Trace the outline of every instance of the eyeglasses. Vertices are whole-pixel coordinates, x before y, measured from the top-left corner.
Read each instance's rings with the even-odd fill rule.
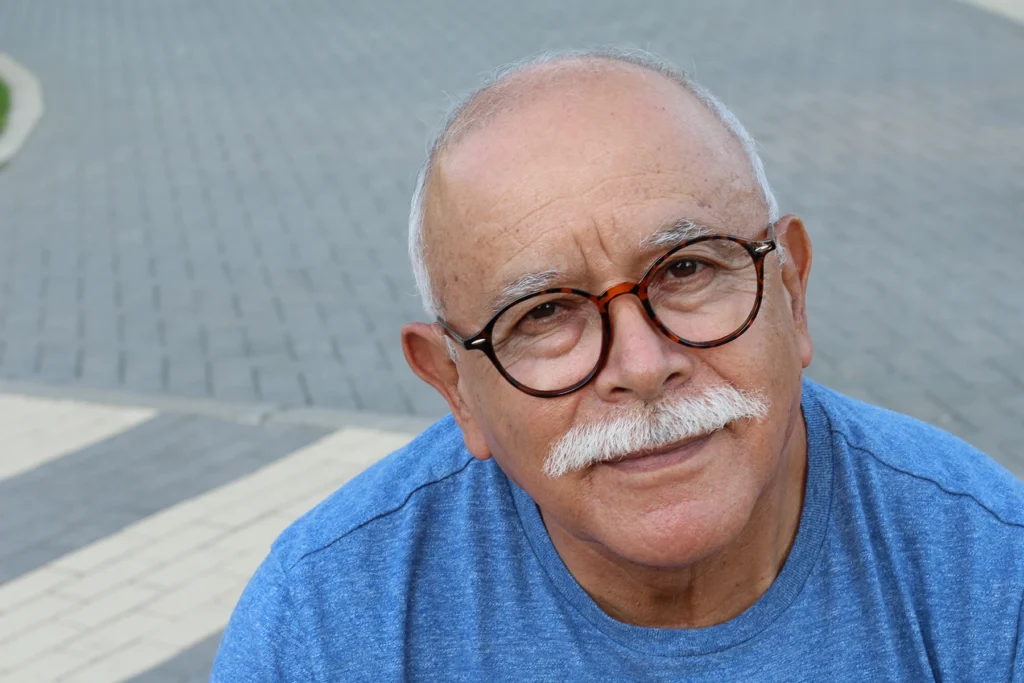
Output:
[[[753,324],[761,305],[764,286],[764,257],[777,248],[774,223],[768,226],[766,241],[753,241],[731,235],[707,235],[693,238],[669,250],[650,266],[639,282],[623,282],[598,295],[571,288],[551,288],[525,295],[501,309],[475,336],[461,338],[442,318],[437,321],[448,336],[467,350],[483,351],[506,380],[526,394],[543,398],[563,396],[583,388],[600,372],[607,359],[611,339],[610,302],[622,295],[637,295],[649,319],[670,339],[686,347],[709,348],[720,346],[738,338]]]

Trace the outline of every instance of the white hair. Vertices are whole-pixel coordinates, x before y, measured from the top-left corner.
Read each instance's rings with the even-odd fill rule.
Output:
[[[418,174],[410,208],[408,246],[414,277],[427,315],[434,319],[441,315],[442,303],[433,286],[426,263],[427,249],[423,235],[425,212],[425,189],[440,151],[449,147],[466,131],[482,124],[495,110],[474,113],[471,107],[483,96],[515,75],[542,65],[573,62],[610,61],[632,65],[661,75],[678,84],[700,101],[726,128],[740,144],[748,159],[761,194],[770,224],[778,221],[778,205],[769,184],[754,140],[732,112],[712,94],[682,71],[653,54],[640,50],[624,50],[612,48],[601,48],[588,50],[569,50],[548,52],[499,68],[479,87],[450,110],[440,131],[430,144],[426,160]]]
[[[741,390],[729,385],[722,385],[705,391],[702,395],[670,398],[651,404],[638,404],[630,408],[624,407],[614,413],[614,417],[599,423],[576,425],[560,438],[550,450],[544,464],[544,472],[548,477],[556,478],[598,463],[618,460],[626,456],[654,450],[707,435],[743,419],[763,419],[768,414],[769,402],[762,392]]]

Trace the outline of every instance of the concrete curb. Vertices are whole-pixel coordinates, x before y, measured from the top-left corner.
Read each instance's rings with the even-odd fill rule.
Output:
[[[8,380],[0,380],[0,393],[52,399],[77,401],[125,407],[143,407],[166,413],[197,415],[252,425],[271,423],[283,423],[315,426],[330,429],[357,427],[412,434],[417,434],[434,422],[427,418],[318,407],[295,407],[266,403],[239,403],[199,398],[189,398],[62,385]]]
[[[37,78],[23,66],[4,53],[0,53],[0,78],[10,90],[11,106],[4,131],[0,135],[0,168],[6,165],[24,144],[42,116],[44,109],[41,86]]]

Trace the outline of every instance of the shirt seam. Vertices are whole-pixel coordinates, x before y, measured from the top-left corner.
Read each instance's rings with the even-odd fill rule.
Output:
[[[1024,638],[1024,590],[1022,593],[1018,614],[1018,618],[1016,634],[1014,655],[1011,661],[1010,681],[1014,680],[1014,676],[1018,671],[1018,667],[1024,664],[1024,662],[1019,661],[1019,655],[1022,650],[1022,638]]]
[[[293,569],[308,557],[323,551],[364,527],[370,524],[400,511],[407,506],[415,494],[428,487],[442,482],[463,472],[476,460],[473,456],[469,456],[465,462],[457,469],[417,486],[407,493],[400,503],[390,508],[376,514],[350,528],[329,541],[324,543],[313,549],[305,552],[286,566],[286,571]]]
[[[291,588],[291,583],[288,571],[278,556],[274,558],[283,580],[280,585],[281,589],[285,591],[290,609],[294,612],[299,619],[303,619],[304,615],[298,604],[295,600]],[[315,683],[320,680],[311,658],[311,651],[307,644],[307,629],[303,628],[299,629],[301,642],[296,641],[295,639],[289,638],[295,646],[299,646],[300,651],[304,653],[303,657],[308,670],[312,676],[311,681]]]
[[[872,460],[889,469],[917,480],[929,483],[947,495],[969,499],[999,522],[1005,525],[1024,529],[1024,523],[1017,522],[1005,519],[997,512],[980,500],[974,494],[967,492],[950,490],[934,479],[902,468],[888,462],[869,449],[854,443],[849,435],[842,431],[837,429],[834,433],[842,437],[847,446],[853,450],[859,451],[869,456]]]

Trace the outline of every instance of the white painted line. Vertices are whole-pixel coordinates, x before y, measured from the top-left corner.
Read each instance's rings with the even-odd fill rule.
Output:
[[[151,419],[157,413],[149,409],[114,407],[64,400],[54,400],[12,395],[0,395],[0,435],[4,435],[0,454],[0,481],[111,437]]]
[[[973,5],[1021,24],[1024,24],[1024,0],[960,0],[963,2]]]
[[[38,80],[31,72],[7,55],[0,53],[0,78],[9,88],[11,105],[4,129],[0,134],[0,167],[4,166],[23,145],[42,116],[44,109],[41,87]]]
[[[128,679],[169,659],[224,628],[242,589],[278,534],[303,511],[310,508],[364,468],[409,441],[409,434],[346,427],[254,473],[167,509],[0,587],[0,656],[0,680],[10,680],[117,681]]]

